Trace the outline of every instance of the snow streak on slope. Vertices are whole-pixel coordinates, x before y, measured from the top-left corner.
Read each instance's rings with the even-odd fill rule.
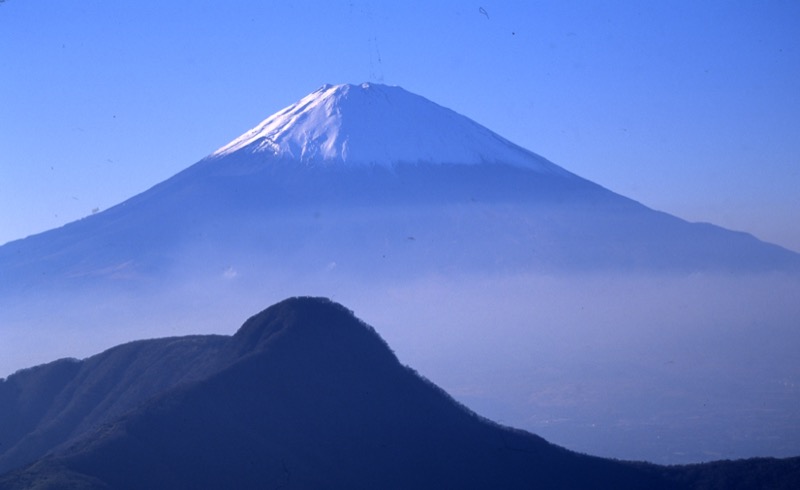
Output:
[[[215,152],[212,157],[224,156],[242,150],[247,152],[291,159],[309,164],[391,165],[395,163],[456,163],[461,164],[504,163],[530,168],[540,172],[568,176],[572,174],[541,157],[516,145],[469,119],[399,87],[365,83],[360,85],[325,85],[294,104],[271,116],[254,128]]]

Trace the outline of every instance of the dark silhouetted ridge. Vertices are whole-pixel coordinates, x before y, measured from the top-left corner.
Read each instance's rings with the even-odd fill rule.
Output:
[[[239,356],[257,353],[269,348],[279,340],[286,340],[292,343],[293,348],[304,350],[334,351],[344,346],[350,354],[358,353],[375,358],[384,357],[392,362],[398,362],[388,346],[373,328],[357,319],[349,309],[326,298],[294,297],[272,306],[247,320],[232,338],[227,349]]]
[[[438,489],[442,488],[653,489],[717,488],[743,467],[737,463],[716,466],[705,472],[703,464],[686,469],[614,461],[577,454],[551,444],[537,436],[488,422],[453,401],[448,395],[401,364],[375,331],[342,306],[321,298],[293,298],[277,304],[249,319],[233,337],[171,339],[168,345],[159,341],[129,344],[101,354],[108,363],[124,350],[127,365],[147,371],[140,361],[155,353],[166,354],[205,344],[206,356],[184,356],[183,377],[191,380],[172,383],[127,412],[87,431],[26,467],[0,476],[0,489],[110,488],[115,489],[168,488],[308,489],[329,488]],[[762,488],[765,481],[781,489],[799,481],[796,461],[756,461],[745,488]],[[171,361],[162,366],[166,371],[178,367]],[[43,380],[50,369],[35,371]],[[64,374],[74,379],[81,370]]]

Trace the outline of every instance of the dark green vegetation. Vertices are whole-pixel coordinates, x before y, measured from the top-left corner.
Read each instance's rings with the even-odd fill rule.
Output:
[[[676,467],[614,461],[573,453],[526,432],[503,427],[475,415],[407,367],[402,366],[378,334],[339,305],[323,299],[295,298],[277,304],[249,319],[234,336],[188,337],[134,342],[82,361],[64,360],[16,373],[0,384],[0,456],[2,489],[123,488],[568,488],[658,489],[709,488],[800,488],[800,458],[785,460],[751,460]]]

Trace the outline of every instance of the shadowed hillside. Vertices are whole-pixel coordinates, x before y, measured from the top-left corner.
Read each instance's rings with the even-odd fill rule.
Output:
[[[215,367],[215,354],[228,338],[220,336],[194,336],[189,337],[139,341],[117,347],[82,361],[65,359],[21,371],[0,382],[0,472],[31,462],[57,447],[136,407],[144,401],[179,384],[205,375]]]
[[[455,402],[446,393],[401,364],[377,333],[341,306],[324,299],[294,298],[273,306],[248,320],[233,337],[193,337],[132,343],[83,361],[61,361],[15,374],[2,384],[3,406],[16,409],[4,414],[3,439],[21,441],[36,439],[36,433],[50,433],[51,447],[39,446],[39,454],[50,454],[1,478],[0,488],[430,488],[728,488],[725,477],[743,470],[748,476],[746,488],[783,487],[800,481],[797,460],[726,463],[679,468],[613,461],[573,453],[526,432],[503,427],[481,418]]]

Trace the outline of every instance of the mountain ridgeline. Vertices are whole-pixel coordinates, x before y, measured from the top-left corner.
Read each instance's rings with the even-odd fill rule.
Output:
[[[275,488],[607,488],[612,489],[767,488],[795,488],[800,481],[800,461],[762,459],[674,468],[607,460],[567,451],[527,432],[500,426],[470,412],[434,385],[400,363],[378,334],[340,305],[321,298],[291,298],[273,306],[249,319],[234,336],[198,336],[140,341],[120,346],[82,361],[64,360],[21,371],[0,383],[0,421],[0,489]]]

